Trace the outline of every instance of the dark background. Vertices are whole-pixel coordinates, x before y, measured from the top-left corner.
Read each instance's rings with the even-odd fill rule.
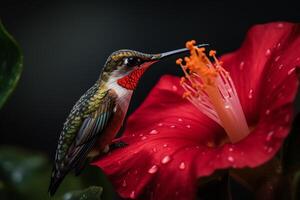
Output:
[[[18,145],[37,150],[41,150],[53,156],[56,147],[56,143],[63,123],[73,105],[77,100],[95,81],[98,77],[103,64],[111,52],[124,48],[133,49],[149,53],[158,53],[183,47],[186,40],[195,39],[200,43],[207,42],[221,54],[238,49],[248,29],[254,24],[280,20],[295,22],[300,22],[300,7],[295,4],[285,2],[264,4],[253,2],[242,2],[237,4],[213,1],[198,1],[194,4],[190,1],[182,1],[178,4],[173,1],[125,1],[93,2],[89,1],[73,2],[33,1],[25,0],[20,2],[14,1],[7,1],[10,3],[0,3],[0,15],[2,22],[19,43],[24,53],[24,70],[17,89],[0,113],[0,144],[7,144]],[[152,67],[142,79],[133,97],[129,114],[143,101],[149,91],[163,74],[180,74],[180,70],[175,64],[175,59],[173,58]]]

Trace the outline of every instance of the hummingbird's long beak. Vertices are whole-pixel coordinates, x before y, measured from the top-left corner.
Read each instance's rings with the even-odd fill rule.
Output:
[[[157,53],[153,59],[154,60],[160,60],[167,57],[178,54],[187,52],[190,50],[186,48],[183,48],[175,50],[162,53],[158,54]],[[209,44],[201,44],[197,45],[197,47],[200,47],[209,46]]]

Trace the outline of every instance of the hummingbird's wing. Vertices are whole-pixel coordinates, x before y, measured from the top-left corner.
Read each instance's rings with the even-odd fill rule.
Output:
[[[73,143],[70,147],[66,156],[66,157],[70,158],[70,163],[77,163],[83,160],[90,149],[94,144],[99,136],[106,126],[109,120],[113,114],[113,110],[115,106],[115,100],[110,97],[109,92],[103,99],[99,108],[84,119],[79,130]]]
[[[59,143],[56,154],[55,163],[51,179],[49,190],[50,194],[54,194],[60,183],[68,172],[85,161],[88,153],[93,147],[99,136],[103,131],[108,123],[114,112],[114,108],[116,104],[116,96],[111,90],[103,91],[94,90],[93,92],[89,91],[77,102],[68,118],[59,140]]]

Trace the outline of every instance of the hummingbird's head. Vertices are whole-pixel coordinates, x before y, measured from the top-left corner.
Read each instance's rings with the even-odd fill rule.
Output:
[[[180,49],[163,53],[155,54],[148,54],[132,50],[128,50],[126,49],[113,52],[108,58],[103,69],[102,75],[101,79],[106,80],[110,78],[117,82],[118,85],[129,90],[134,90],[136,87],[140,78],[149,67],[155,63],[163,59],[172,55],[180,53],[190,51],[186,48],[182,48],[184,49]],[[199,46],[207,46],[206,44],[198,45]]]

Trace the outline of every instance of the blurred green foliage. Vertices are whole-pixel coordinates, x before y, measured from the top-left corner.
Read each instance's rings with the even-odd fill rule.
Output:
[[[112,199],[112,189],[110,184],[100,170],[92,167],[87,167],[80,176],[76,177],[70,173],[65,179],[54,197],[50,198],[47,191],[51,172],[51,165],[46,156],[45,155],[24,150],[24,149],[6,146],[2,146],[0,149],[0,200],[17,199],[44,200],[50,199],[59,200],[68,200],[101,199],[101,195],[106,199]],[[102,188],[94,186],[90,187],[92,185],[101,185],[106,189],[106,193],[102,195]]]
[[[95,186],[92,186],[88,188],[80,191],[69,192],[62,196],[61,200],[99,200],[101,196],[103,188]]]
[[[21,74],[23,65],[23,57],[20,49],[18,45],[11,35],[6,31],[0,20],[0,108],[2,107],[15,88],[17,84]]]
[[[97,168],[87,167],[79,178],[72,175],[68,175],[63,182],[54,197],[50,198],[48,194],[48,188],[52,167],[52,165],[46,156],[42,154],[28,151],[24,149],[7,146],[0,146],[0,200],[45,200],[49,199],[56,200],[82,200],[89,199],[93,200],[108,199],[112,199],[113,192],[112,187],[102,172]],[[17,84],[20,77],[23,65],[23,58],[22,53],[17,43],[9,33],[5,29],[0,20],[0,110],[13,91]],[[90,185],[101,185],[104,187],[93,186]],[[106,190],[103,193],[103,187]]]

